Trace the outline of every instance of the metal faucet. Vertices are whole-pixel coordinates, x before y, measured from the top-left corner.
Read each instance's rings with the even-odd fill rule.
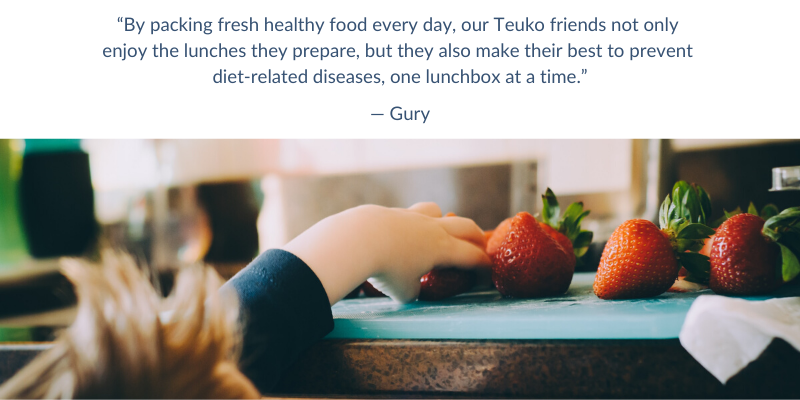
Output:
[[[772,178],[773,186],[769,191],[779,191],[800,190],[800,166],[794,166],[790,167],[783,167],[773,168],[772,173]]]

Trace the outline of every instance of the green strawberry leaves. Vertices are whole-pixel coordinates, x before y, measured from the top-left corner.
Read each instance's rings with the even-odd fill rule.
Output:
[[[679,239],[705,239],[715,234],[715,230],[707,226],[700,223],[694,223],[683,226],[682,229],[678,232],[677,237]]]
[[[781,252],[781,267],[780,271],[784,282],[788,282],[795,278],[800,272],[800,263],[794,253],[786,246],[780,243],[777,244],[780,246]]]
[[[776,241],[779,240],[781,233],[787,231],[800,231],[800,207],[791,207],[770,218],[765,222],[764,229],[764,234]],[[774,237],[770,235],[778,235]]]
[[[738,207],[731,212],[726,212],[728,211],[724,210],[725,220],[726,220],[735,215],[740,214],[743,212],[740,207],[736,206]]]
[[[544,222],[553,227],[557,229],[560,212],[560,207],[558,203],[557,199],[555,195],[549,187],[546,191],[542,196],[543,206],[543,214]]]
[[[690,184],[684,181],[679,181],[674,185],[671,195],[667,195],[660,208],[659,221],[661,229],[669,235],[670,242],[681,265],[689,272],[686,279],[696,283],[708,284],[710,269],[709,257],[696,253],[703,248],[705,239],[714,234],[714,230],[706,225],[711,216],[711,204],[709,195],[703,188],[695,184]]]
[[[709,282],[710,268],[710,261],[708,257],[698,253],[686,252],[679,255],[679,262],[688,272],[688,273],[685,279],[692,282],[702,284],[706,284]]]
[[[754,215],[760,216],[762,219],[767,220],[779,214],[780,210],[773,204],[768,204],[762,208],[762,209],[759,213],[754,204],[751,202],[748,207],[748,213]],[[726,210],[722,210],[724,211],[724,215],[713,222],[710,226],[715,228],[720,226],[724,222],[731,217],[735,215],[743,213],[742,208],[737,206],[733,211],[729,212]]]
[[[593,239],[593,232],[586,230],[582,230],[573,241],[574,252],[577,258],[579,258],[586,254],[588,248],[591,243]]]
[[[706,224],[711,217],[711,213],[712,211],[710,197],[706,191],[702,187],[698,185],[693,185],[698,194],[699,200],[701,205],[700,210],[702,213],[702,218],[697,221],[700,223]]]
[[[780,210],[773,204],[769,204],[765,206],[764,207],[759,214],[759,216],[763,219],[767,220],[779,214]]]
[[[580,257],[586,254],[593,238],[593,232],[581,229],[581,222],[591,212],[588,210],[584,210],[582,201],[570,204],[565,210],[563,215],[560,215],[560,207],[556,197],[551,189],[547,188],[545,194],[542,195],[543,208],[542,215],[543,221],[564,235],[572,242],[574,253],[580,263]]]
[[[777,215],[780,213],[779,209],[773,204],[768,204],[759,212],[753,202],[750,202],[747,212],[749,214],[758,216],[765,220]],[[729,216],[726,211],[726,217],[728,218],[733,215],[741,213],[741,210],[738,206],[737,209]]]
[[[706,224],[707,219],[711,214],[711,206],[710,199],[706,191],[698,185],[694,184],[690,184],[685,181],[677,181],[673,188],[672,195],[674,209],[670,207],[669,218],[674,219],[683,218],[688,221]]]
[[[669,223],[670,208],[672,207],[672,203],[668,194],[660,206],[659,217],[659,221],[660,229],[665,229],[668,227]]]
[[[785,208],[785,210],[770,218],[766,221],[762,230],[763,234],[778,244],[781,250],[781,258],[779,272],[785,282],[792,280],[800,273],[800,264],[796,255],[800,253],[800,207]]]
[[[679,181],[674,185],[671,198],[668,194],[660,207],[659,220],[660,226],[662,230],[677,232],[684,223],[693,223],[706,224],[711,215],[711,205],[710,198],[706,191],[698,185],[694,184],[690,184],[685,181]]]
[[[690,223],[685,223],[678,227],[678,231],[676,237],[672,242],[675,249],[679,254],[687,251],[696,252],[702,249],[705,240],[716,232],[712,229],[705,225],[698,223],[688,224]]]

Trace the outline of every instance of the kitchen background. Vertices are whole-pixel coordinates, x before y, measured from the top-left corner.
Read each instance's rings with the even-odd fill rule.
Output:
[[[800,165],[800,141],[754,140],[238,140],[0,140],[0,317],[53,308],[74,301],[69,285],[57,274],[59,256],[97,256],[100,247],[123,248],[158,271],[165,272],[199,260],[215,267],[225,278],[233,275],[261,251],[280,246],[322,218],[354,206],[369,203],[405,208],[419,201],[436,201],[444,211],[472,218],[484,229],[492,229],[503,219],[520,211],[538,212],[543,191],[550,186],[563,204],[581,200],[592,212],[583,226],[595,232],[595,244],[587,255],[586,269],[596,268],[603,243],[623,220],[634,218],[656,219],[658,207],[676,179],[699,183],[711,194],[715,217],[753,201],[760,207],[771,202],[782,208],[800,204],[800,191],[770,192],[772,167]],[[163,273],[160,283],[168,290],[170,273]]]

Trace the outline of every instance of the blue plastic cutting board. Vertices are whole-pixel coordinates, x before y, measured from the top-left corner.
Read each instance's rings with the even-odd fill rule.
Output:
[[[564,296],[536,299],[503,299],[496,290],[466,294],[438,302],[417,302],[403,305],[386,298],[362,298],[339,301],[332,309],[336,327],[326,338],[379,339],[668,339],[677,338],[686,315],[693,301],[700,295],[714,293],[708,290],[692,293],[667,293],[648,299],[608,301],[597,298],[591,291],[595,273],[576,273],[568,291]],[[753,300],[800,295],[800,285],[785,286],[770,296],[748,297]]]

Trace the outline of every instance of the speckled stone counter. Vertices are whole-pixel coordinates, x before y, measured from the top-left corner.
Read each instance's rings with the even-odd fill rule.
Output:
[[[399,340],[324,340],[310,347],[285,374],[274,394],[282,396],[374,397],[482,397],[575,398],[800,398],[800,354],[784,341],[775,340],[760,357],[723,386],[687,353],[676,340],[491,340],[455,341]],[[51,345],[43,343],[0,344],[0,382],[5,381],[36,355]]]
[[[721,384],[686,352],[677,340],[506,340],[446,341],[402,340],[325,340],[311,347],[285,375],[276,392],[284,395],[299,396],[346,395],[352,396],[491,397],[577,398],[796,398],[800,395],[800,354],[784,341],[775,340],[763,355],[725,385]]]
[[[725,385],[721,384],[686,352],[676,338],[692,301],[701,293],[666,293],[656,298],[614,302],[600,301],[591,292],[593,274],[577,273],[568,294],[554,298],[519,300],[502,299],[496,291],[470,293],[435,303],[418,302],[402,306],[387,299],[349,299],[334,306],[335,329],[327,338],[310,347],[285,374],[274,394],[289,396],[404,397],[646,398],[800,398],[800,353],[782,340],[775,340],[763,355]],[[48,345],[44,344],[0,344],[0,382],[6,379]],[[787,285],[772,296],[798,296],[800,288]],[[39,329],[27,340],[36,341],[52,340],[46,329]]]
[[[5,344],[0,344],[0,383],[4,382],[7,380],[28,363],[37,355],[41,352],[51,347],[50,343],[9,343]]]

